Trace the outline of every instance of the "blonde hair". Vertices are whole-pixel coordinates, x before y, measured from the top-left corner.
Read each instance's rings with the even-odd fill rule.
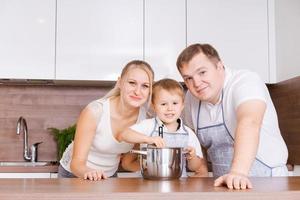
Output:
[[[152,99],[151,101],[153,105],[158,92],[163,89],[171,93],[175,93],[182,97],[183,102],[184,101],[184,97],[185,95],[184,90],[181,84],[177,81],[173,79],[166,78],[158,81],[153,84],[152,95]]]
[[[120,79],[124,78],[129,71],[136,68],[141,69],[144,71],[145,71],[149,78],[149,85],[150,91],[149,98],[150,96],[149,102],[151,101],[152,89],[152,87],[154,79],[154,73],[151,67],[147,62],[139,60],[133,60],[125,65],[125,66],[122,70],[120,77]],[[107,99],[107,98],[120,96],[120,89],[116,83],[114,87],[114,88],[107,93],[103,98]]]

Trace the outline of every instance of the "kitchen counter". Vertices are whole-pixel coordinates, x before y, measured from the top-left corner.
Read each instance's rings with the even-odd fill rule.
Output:
[[[0,173],[57,173],[58,169],[58,164],[53,164],[55,165],[37,166],[32,167],[28,166],[26,167],[24,166],[0,166]]]
[[[182,178],[178,180],[163,181],[151,180],[146,180],[142,178],[112,178],[102,181],[89,181],[78,179],[0,179],[0,200],[9,199],[87,199],[91,200],[96,199],[100,200],[105,199],[141,199],[145,200],[152,199],[183,199],[194,200],[192,199],[203,200],[210,199],[235,200],[248,199],[293,200],[300,200],[300,177],[279,177],[275,178],[251,178],[254,188],[245,190],[231,190],[224,187],[213,187],[214,178]]]

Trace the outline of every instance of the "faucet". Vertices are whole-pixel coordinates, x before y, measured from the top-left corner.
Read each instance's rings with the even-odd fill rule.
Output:
[[[29,151],[28,144],[28,130],[26,120],[22,116],[20,117],[19,118],[17,124],[17,131],[16,129],[17,135],[20,135],[21,131],[23,131],[23,136],[24,134],[23,141],[23,154],[24,160],[34,162],[38,161],[37,160],[37,149],[38,145],[42,143],[43,142],[34,143],[31,147]]]

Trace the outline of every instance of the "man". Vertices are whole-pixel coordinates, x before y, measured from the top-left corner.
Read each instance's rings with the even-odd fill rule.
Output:
[[[215,186],[225,185],[229,188],[238,189],[253,188],[248,176],[282,176],[287,175],[286,163],[288,155],[287,147],[280,133],[276,112],[268,91],[265,85],[255,73],[244,70],[232,70],[224,66],[216,50],[210,44],[194,44],[184,49],[177,59],[177,67],[183,78],[188,90],[185,103],[185,118],[187,125],[194,128],[199,140],[201,144],[207,151],[207,158],[212,164],[212,169],[214,177],[220,177],[215,180]]]

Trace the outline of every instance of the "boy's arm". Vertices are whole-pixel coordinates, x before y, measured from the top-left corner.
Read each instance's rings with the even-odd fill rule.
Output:
[[[158,147],[164,147],[165,145],[164,140],[160,137],[153,137],[147,136],[135,131],[130,128],[127,128],[125,131],[120,134],[118,139],[121,141],[124,141],[130,143],[139,143],[154,144]]]
[[[194,171],[196,176],[208,176],[208,171],[207,164],[206,160],[205,160],[202,152],[200,143],[196,135],[190,128],[186,127],[187,131],[188,131],[189,137],[188,147],[186,148],[187,154],[186,153],[187,162],[187,166],[189,170]]]
[[[124,170],[129,171],[134,171],[132,172],[138,171],[140,170],[140,166],[139,161],[137,154],[129,153],[127,153],[123,155],[121,161],[121,165]],[[134,149],[139,149],[139,145],[137,143],[134,147]]]
[[[198,157],[200,160],[200,167],[198,169],[194,170],[195,174],[193,176],[207,177],[208,175],[208,171],[207,162],[205,158],[202,158]]]
[[[197,176],[208,176],[208,172],[206,162],[204,158],[200,158],[200,157],[196,155],[195,149],[191,147],[187,147],[187,149],[186,149],[188,153],[186,154],[187,160],[187,166],[189,170],[195,172]]]
[[[124,141],[130,143],[146,143],[150,142],[149,139],[149,137],[138,132],[133,130],[134,129],[128,128],[120,134],[118,139],[121,141]]]

